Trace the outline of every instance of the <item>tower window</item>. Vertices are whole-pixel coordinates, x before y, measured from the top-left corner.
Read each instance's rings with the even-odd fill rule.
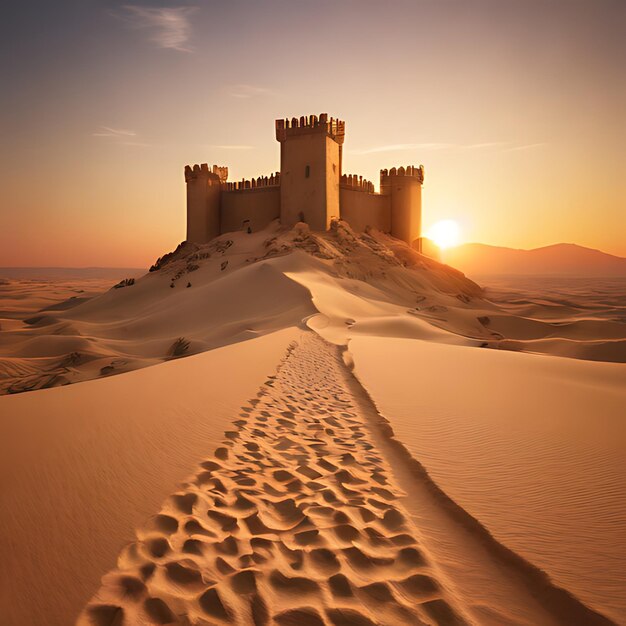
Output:
[[[305,167],[305,177],[308,178],[310,177],[310,167],[311,166],[307,165]]]

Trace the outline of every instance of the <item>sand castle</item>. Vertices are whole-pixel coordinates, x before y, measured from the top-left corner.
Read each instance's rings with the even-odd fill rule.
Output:
[[[369,225],[406,242],[419,250],[421,246],[421,189],[424,178],[423,166],[394,167],[380,170],[380,192],[375,192],[373,183],[358,175],[344,174],[342,170],[342,150],[345,137],[345,122],[323,114],[275,120],[276,138],[280,143],[281,153],[280,172],[254,179],[228,182],[228,167],[203,164],[184,167],[187,186],[187,240],[204,244],[222,233],[245,229],[260,230],[276,219],[289,226],[302,221],[308,223],[313,230],[322,231],[328,229],[333,219],[340,218],[348,222],[355,231],[364,231]]]

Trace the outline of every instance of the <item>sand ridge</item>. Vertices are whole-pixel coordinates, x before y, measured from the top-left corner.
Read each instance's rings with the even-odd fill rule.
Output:
[[[79,617],[78,625],[139,624],[289,624],[341,626],[383,624],[466,624],[420,547],[419,532],[398,500],[403,494],[395,483],[386,462],[377,451],[346,383],[339,351],[310,332],[295,344],[274,377],[269,378],[256,398],[245,407],[215,454],[201,462],[198,472],[167,500],[160,512],[137,532],[137,541],[126,547],[119,556],[117,569],[104,576],[102,585]]]

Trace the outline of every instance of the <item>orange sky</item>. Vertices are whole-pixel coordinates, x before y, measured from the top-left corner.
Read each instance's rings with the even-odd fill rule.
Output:
[[[83,3],[36,3],[9,8],[0,64],[4,84],[0,118],[3,141],[0,198],[0,266],[145,266],[185,238],[184,164],[209,161],[229,166],[232,179],[270,173],[279,168],[279,147],[274,138],[274,118],[324,112],[347,120],[344,172],[361,174],[378,184],[379,168],[423,163],[426,171],[423,207],[424,228],[443,218],[459,221],[463,240],[526,248],[570,241],[626,257],[626,133],[622,115],[626,107],[623,75],[625,4],[619,0],[582,1],[418,0],[375,2],[368,0],[264,1],[117,4],[91,0]]]

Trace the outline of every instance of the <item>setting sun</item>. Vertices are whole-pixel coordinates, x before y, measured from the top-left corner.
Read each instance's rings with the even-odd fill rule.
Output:
[[[437,222],[430,228],[426,234],[426,237],[433,241],[439,248],[444,249],[458,245],[460,238],[460,230],[457,221],[447,219]]]

